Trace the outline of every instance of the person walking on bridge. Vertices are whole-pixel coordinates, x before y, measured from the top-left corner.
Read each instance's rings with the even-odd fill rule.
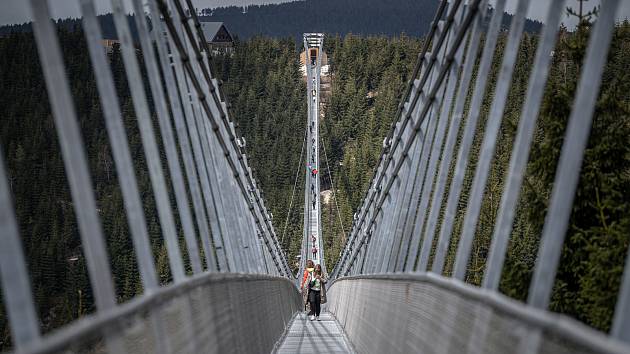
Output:
[[[300,287],[300,290],[302,293],[304,304],[305,311],[308,303],[308,284],[307,282],[310,276],[314,270],[315,266],[313,261],[309,259],[310,260],[307,260],[302,279]],[[307,288],[305,289],[305,285],[307,285]]]
[[[311,321],[315,320],[319,321],[319,318],[321,310],[321,293],[322,287],[325,281],[324,277],[323,277],[321,265],[317,264],[315,267],[314,271],[310,273],[309,280],[309,299],[310,307],[309,318]]]
[[[322,267],[320,263],[315,266],[315,272],[319,271],[321,275],[321,281],[320,300],[320,304],[324,304],[327,302],[326,289],[326,284],[328,280],[328,278],[327,274],[323,273]]]

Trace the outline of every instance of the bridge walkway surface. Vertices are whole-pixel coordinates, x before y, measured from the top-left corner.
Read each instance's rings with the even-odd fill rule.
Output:
[[[343,329],[338,321],[328,312],[321,312],[320,321],[310,321],[305,313],[303,312],[297,314],[294,318],[287,332],[274,353],[279,354],[291,354],[300,353],[304,354],[313,353],[354,353]]]

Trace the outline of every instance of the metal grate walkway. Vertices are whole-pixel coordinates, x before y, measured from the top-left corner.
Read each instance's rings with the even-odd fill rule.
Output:
[[[305,354],[310,353],[354,353],[339,322],[328,312],[323,312],[320,317],[320,321],[310,321],[304,312],[296,315],[289,329],[275,353],[281,354],[284,353],[290,354],[301,353]]]
[[[306,261],[309,259],[320,265],[326,274],[325,256],[322,237],[321,220],[320,178],[321,162],[319,157],[320,139],[319,129],[320,105],[320,85],[321,65],[323,46],[323,33],[304,33],[305,66],[307,89],[308,115],[306,132],[307,136],[307,150],[306,159],[304,201],[304,237],[302,247],[301,262],[299,274],[303,274]]]

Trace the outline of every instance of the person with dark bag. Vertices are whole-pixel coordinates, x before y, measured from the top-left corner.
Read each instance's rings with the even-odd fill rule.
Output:
[[[309,318],[311,321],[315,320],[319,321],[319,318],[321,310],[321,289],[323,282],[322,269],[320,264],[316,265],[314,270],[309,277],[309,301],[311,309],[309,313]]]
[[[311,306],[309,304],[309,300],[308,296],[309,292],[309,285],[308,281],[313,271],[315,266],[313,261],[311,260],[307,260],[306,264],[306,268],[304,270],[302,281],[300,286],[300,290],[302,293],[304,305],[304,310],[307,311],[307,306]]]

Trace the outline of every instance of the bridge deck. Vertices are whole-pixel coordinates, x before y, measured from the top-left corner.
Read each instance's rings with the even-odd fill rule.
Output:
[[[294,319],[288,332],[276,352],[280,354],[285,353],[353,353],[345,334],[340,325],[330,313],[323,311],[320,317],[320,321],[310,321],[307,316],[303,313],[298,314]]]

